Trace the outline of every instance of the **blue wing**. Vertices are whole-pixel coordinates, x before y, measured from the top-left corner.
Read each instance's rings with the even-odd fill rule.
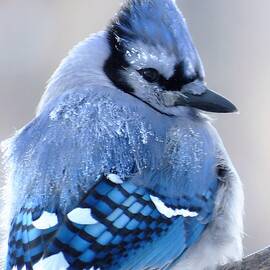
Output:
[[[41,209],[23,208],[18,216],[14,219],[10,235],[8,261],[8,269],[12,269],[15,264],[19,270],[24,266],[30,270],[41,258],[45,259],[62,252],[70,269],[82,269],[94,267],[93,269],[147,269],[147,267],[155,267],[159,268],[171,262],[178,257],[197,240],[206,227],[212,211],[215,192],[210,194],[208,198],[204,197],[200,198],[200,207],[196,206],[192,208],[189,204],[189,210],[198,211],[198,216],[192,217],[175,216],[170,218],[158,211],[150,196],[159,196],[165,203],[167,198],[127,181],[122,183],[114,183],[103,175],[82,200],[77,207],[81,209],[91,209],[91,214],[96,223],[85,225],[72,221],[68,215],[62,216],[58,213],[58,224],[48,229],[43,230],[37,229],[33,226],[33,221],[38,219],[42,213]],[[185,205],[180,205],[181,199],[171,204],[171,208],[183,208],[187,209]],[[140,261],[132,260],[140,254],[145,256]],[[163,242],[166,242],[167,248],[165,247]],[[174,242],[179,238],[180,242]]]
[[[140,108],[127,108],[102,97],[92,97],[88,91],[68,92],[51,105],[16,136],[11,143],[9,162],[11,163],[13,188],[16,198],[14,216],[11,226],[7,264],[8,270],[16,265],[19,270],[25,266],[27,270],[38,264],[41,260],[46,261],[60,253],[70,269],[99,268],[108,270],[143,269],[161,269],[168,266],[180,257],[184,251],[197,241],[211,219],[218,183],[214,170],[215,155],[207,130],[198,128],[199,137],[207,142],[201,148],[201,143],[193,133],[183,145],[186,159],[174,160],[172,167],[167,171],[167,162],[164,171],[159,172],[160,159],[164,158],[164,142],[168,128],[176,125],[173,121],[148,110],[149,122],[137,112]],[[174,216],[170,218],[158,211],[150,196],[157,196],[171,209],[187,209],[198,213],[197,217]],[[68,214],[75,208],[91,209],[92,218],[96,220],[96,224],[80,224],[69,219]],[[43,229],[36,227],[35,222],[39,220],[45,211],[56,215],[58,223]],[[98,175],[110,173],[116,171],[123,179],[123,183],[113,183],[103,176],[95,183]],[[202,169],[188,177],[187,172],[193,172],[194,161],[188,158],[198,159],[198,146],[203,153],[202,164],[196,164]],[[172,158],[182,157],[177,143],[174,149],[168,149],[176,154]],[[141,177],[141,182],[133,179],[135,172],[137,177]],[[180,138],[181,132],[175,137]]]
[[[42,230],[38,229],[33,226],[33,221],[39,218],[41,214],[41,209],[34,209],[25,207],[21,209],[20,213],[13,220],[11,224],[11,229],[9,237],[8,248],[7,265],[7,269],[12,269],[13,266],[17,266],[17,269],[22,269],[25,265],[26,269],[32,269],[32,266],[40,260],[44,253],[46,246],[57,230],[57,226],[51,227],[50,229]]]

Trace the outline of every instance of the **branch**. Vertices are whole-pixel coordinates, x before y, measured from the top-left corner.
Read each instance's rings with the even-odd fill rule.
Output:
[[[226,265],[219,268],[218,270],[265,270],[270,269],[270,246],[265,249],[257,252],[244,258],[241,262],[237,262]]]

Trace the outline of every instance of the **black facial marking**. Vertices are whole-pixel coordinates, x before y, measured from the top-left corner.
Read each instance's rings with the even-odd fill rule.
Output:
[[[173,76],[167,80],[167,79],[162,76],[160,77],[159,84],[164,90],[173,91],[180,91],[181,89],[184,85],[192,82],[199,78],[199,76],[198,74],[194,74],[190,76],[187,75],[185,71],[186,67],[184,62],[181,62],[175,66],[175,70]]]
[[[132,26],[130,20],[132,16],[131,11],[132,1],[126,1],[128,2],[124,5],[110,25],[107,30],[108,34],[107,38],[111,49],[111,54],[105,63],[103,68],[105,73],[115,86],[128,93],[133,93],[134,91],[131,85],[127,82],[126,78],[122,72],[130,66],[128,62],[126,61],[125,56],[126,49],[121,41],[122,40],[136,41],[137,37],[132,30]],[[128,28],[131,31],[127,31]]]
[[[119,31],[121,31],[121,28],[117,27],[117,25],[113,25],[111,29],[109,30],[108,35],[108,39],[111,50],[111,53],[109,57],[105,62],[103,68],[104,71],[107,76],[112,82],[116,87],[128,93],[130,93],[134,92],[134,90],[128,83],[123,73],[123,71],[129,67],[129,63],[126,60],[124,54],[125,54],[125,50],[123,46],[119,43],[117,39],[119,36]]]
[[[185,66],[183,62],[181,62],[181,63],[175,66],[175,70],[173,75],[168,79],[167,79],[159,73],[156,69],[152,68],[145,68],[137,71],[142,75],[142,76],[145,80],[151,83],[155,83],[165,90],[170,91],[180,91],[182,87],[186,84],[190,83],[198,79],[202,79],[200,75],[197,73],[188,76],[185,71]]]

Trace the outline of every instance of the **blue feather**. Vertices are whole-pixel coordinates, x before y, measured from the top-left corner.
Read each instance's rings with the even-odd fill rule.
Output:
[[[129,182],[118,184],[112,182],[105,177],[101,177],[97,183],[91,188],[77,207],[82,208],[89,208],[97,223],[89,225],[81,225],[70,220],[68,215],[59,219],[60,223],[56,226],[47,230],[38,230],[32,226],[32,217],[36,211],[30,208],[24,208],[13,222],[10,238],[9,247],[8,265],[7,269],[11,269],[13,265],[30,267],[43,257],[47,257],[62,252],[71,269],[79,269],[92,267],[111,270],[126,269],[130,264],[129,260],[135,256],[140,257],[144,253],[144,258],[138,263],[148,267],[160,267],[167,262],[180,255],[198,240],[208,223],[202,221],[204,212],[212,213],[213,204],[205,204],[205,209],[200,212],[198,217],[190,218],[177,217],[169,218],[158,211],[150,198],[151,190],[146,189]],[[182,240],[177,243],[177,249],[169,240],[176,232]],[[154,244],[159,241],[163,242],[167,238],[166,243],[168,251],[162,246]],[[23,251],[18,249],[18,245],[23,245]],[[141,269],[138,265],[130,269]],[[143,252],[151,247],[148,254]],[[183,207],[178,204],[174,207]],[[214,196],[208,199],[213,200]]]

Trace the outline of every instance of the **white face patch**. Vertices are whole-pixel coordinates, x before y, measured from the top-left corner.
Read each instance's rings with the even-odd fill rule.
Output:
[[[42,258],[38,263],[34,265],[33,270],[66,270],[69,266],[62,252],[59,253],[51,256],[50,256],[44,259]]]
[[[115,174],[110,174],[106,176],[108,177],[107,178],[112,182],[116,184],[122,184],[123,182],[119,176]]]
[[[152,68],[157,70],[164,78],[168,80],[174,75],[176,66],[179,62],[178,58],[173,51],[169,51],[164,48],[160,45],[152,45],[146,44],[140,41],[138,41],[128,45],[129,49],[126,51],[125,58],[130,65],[131,66],[124,71],[122,71],[123,75],[129,86],[131,86],[134,91],[133,95],[156,109],[161,112],[172,115],[181,115],[181,106],[176,107],[174,106],[169,107],[163,103],[163,98],[162,94],[164,90],[158,83],[151,83],[144,79],[142,75],[137,71],[146,68]]]
[[[46,211],[44,211],[40,217],[32,223],[35,228],[42,230],[48,229],[52,227],[53,227],[58,224],[58,219],[55,213],[50,213]]]
[[[137,70],[145,68],[154,68],[168,80],[174,73],[175,69],[175,65],[177,64],[177,60],[174,54],[171,54],[166,51],[166,49],[160,46],[152,46],[148,44],[144,44],[144,43],[140,41],[133,44],[129,44],[131,49],[126,51],[125,59]]]
[[[15,266],[11,269],[14,270],[18,270],[17,266]],[[26,270],[25,265],[22,269],[22,270]]]
[[[91,213],[91,209],[87,208],[77,208],[71,211],[71,212],[67,214],[68,219],[73,222],[78,224],[85,225],[90,225],[98,223],[98,221],[92,217]]]
[[[173,209],[169,207],[167,207],[163,201],[162,201],[157,197],[150,195],[150,197],[155,206],[159,212],[167,217],[167,218],[171,218],[175,216],[192,217],[197,217],[198,215],[198,213],[197,212],[193,212],[186,209]]]

